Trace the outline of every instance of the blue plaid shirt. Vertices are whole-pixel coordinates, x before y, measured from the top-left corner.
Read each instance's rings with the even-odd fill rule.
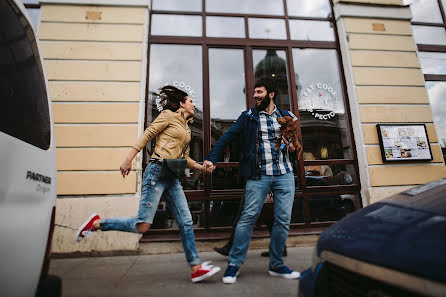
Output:
[[[259,112],[260,125],[259,126],[259,134],[261,159],[260,166],[262,175],[281,175],[292,171],[292,166],[286,148],[279,152],[275,150],[276,143],[276,139],[281,137],[280,125],[277,120],[281,115],[275,107],[271,115],[268,114],[264,111]],[[298,119],[290,112],[294,120]]]

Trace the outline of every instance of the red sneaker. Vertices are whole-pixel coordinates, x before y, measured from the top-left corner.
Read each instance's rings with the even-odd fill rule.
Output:
[[[75,238],[77,242],[80,242],[83,238],[93,234],[91,233],[96,231],[96,229],[93,225],[93,224],[95,221],[100,219],[100,217],[95,213],[93,213],[84,223],[78,230]]]
[[[201,264],[195,273],[191,273],[191,278],[192,282],[198,282],[206,279],[220,271],[220,267],[216,266],[209,265],[210,261],[208,261]]]

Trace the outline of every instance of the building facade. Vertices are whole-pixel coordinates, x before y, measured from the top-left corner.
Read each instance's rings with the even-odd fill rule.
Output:
[[[115,232],[98,232],[95,239],[74,243],[74,231],[92,211],[104,216],[136,216],[141,189],[141,176],[153,144],[149,144],[136,158],[133,171],[125,179],[120,176],[119,166],[130,148],[159,112],[157,89],[169,83],[188,92],[196,101],[196,114],[192,125],[191,156],[201,163],[218,139],[244,110],[254,105],[253,90],[255,78],[266,75],[276,79],[280,91],[276,104],[295,113],[300,119],[298,132],[302,139],[304,154],[295,164],[296,188],[290,235],[316,234],[348,213],[418,184],[445,177],[444,151],[446,144],[446,120],[443,112],[446,76],[445,69],[446,41],[445,0],[428,0],[406,3],[401,0],[318,0],[230,1],[204,0],[140,0],[120,1],[98,0],[46,0],[42,1],[25,1],[35,17],[52,99],[56,136],[58,175],[57,225],[53,245],[53,253],[126,250],[137,251],[143,242],[176,240],[180,237],[168,208],[161,202],[151,231],[142,236]],[[229,146],[212,177],[191,172],[182,181],[194,220],[197,238],[220,239],[227,237],[243,190],[243,181],[238,175],[239,148],[237,142]],[[260,221],[256,235],[263,236],[264,225]]]

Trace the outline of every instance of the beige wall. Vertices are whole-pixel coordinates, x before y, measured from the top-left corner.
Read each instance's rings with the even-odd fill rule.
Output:
[[[143,45],[146,7],[85,6],[77,5],[62,5],[43,3],[41,10],[41,23],[39,29],[39,36],[45,64],[53,106],[54,120],[56,128],[58,173],[58,195],[90,195],[135,193],[137,189],[136,176],[134,172],[126,179],[119,179],[119,165],[138,136],[141,90],[146,83],[141,80],[145,71]]]
[[[111,232],[95,234],[93,238],[87,238],[80,243],[74,241],[75,231],[91,213],[96,212],[102,217],[123,216],[135,216],[138,208],[139,198],[137,194],[141,163],[139,158],[133,162],[133,170],[125,180],[120,174],[119,166],[143,128],[143,115],[147,48],[148,6],[133,7],[76,5],[67,5],[48,3],[44,1],[41,8],[41,21],[39,29],[40,44],[45,63],[55,123],[58,177],[57,178],[57,190],[59,197],[57,201],[56,224],[52,248],[52,253],[63,253],[123,250],[134,251],[138,249],[140,236],[135,234]]]
[[[396,192],[446,176],[446,170],[434,126],[423,74],[417,56],[417,48],[412,36],[412,31],[409,19],[389,19],[374,17],[356,17],[352,15],[346,15],[338,18],[338,26],[344,29],[340,34],[340,41],[343,45],[343,55],[349,89],[349,96],[355,127],[355,138],[360,166],[363,198],[366,205],[382,199]],[[428,162],[383,163],[380,152],[376,125],[380,123],[422,123],[426,124],[434,161]],[[340,2],[357,2],[378,4],[361,8],[373,7],[375,14],[381,10],[385,15],[386,4],[400,5],[402,1],[336,1]],[[348,12],[356,11],[350,5]]]

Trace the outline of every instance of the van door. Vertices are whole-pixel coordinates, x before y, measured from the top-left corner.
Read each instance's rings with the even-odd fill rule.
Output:
[[[28,16],[20,1],[0,1],[0,296],[34,296],[38,283],[46,247],[52,211],[56,200],[56,166],[53,125],[51,114],[51,107],[47,90],[47,85],[38,44]]]

